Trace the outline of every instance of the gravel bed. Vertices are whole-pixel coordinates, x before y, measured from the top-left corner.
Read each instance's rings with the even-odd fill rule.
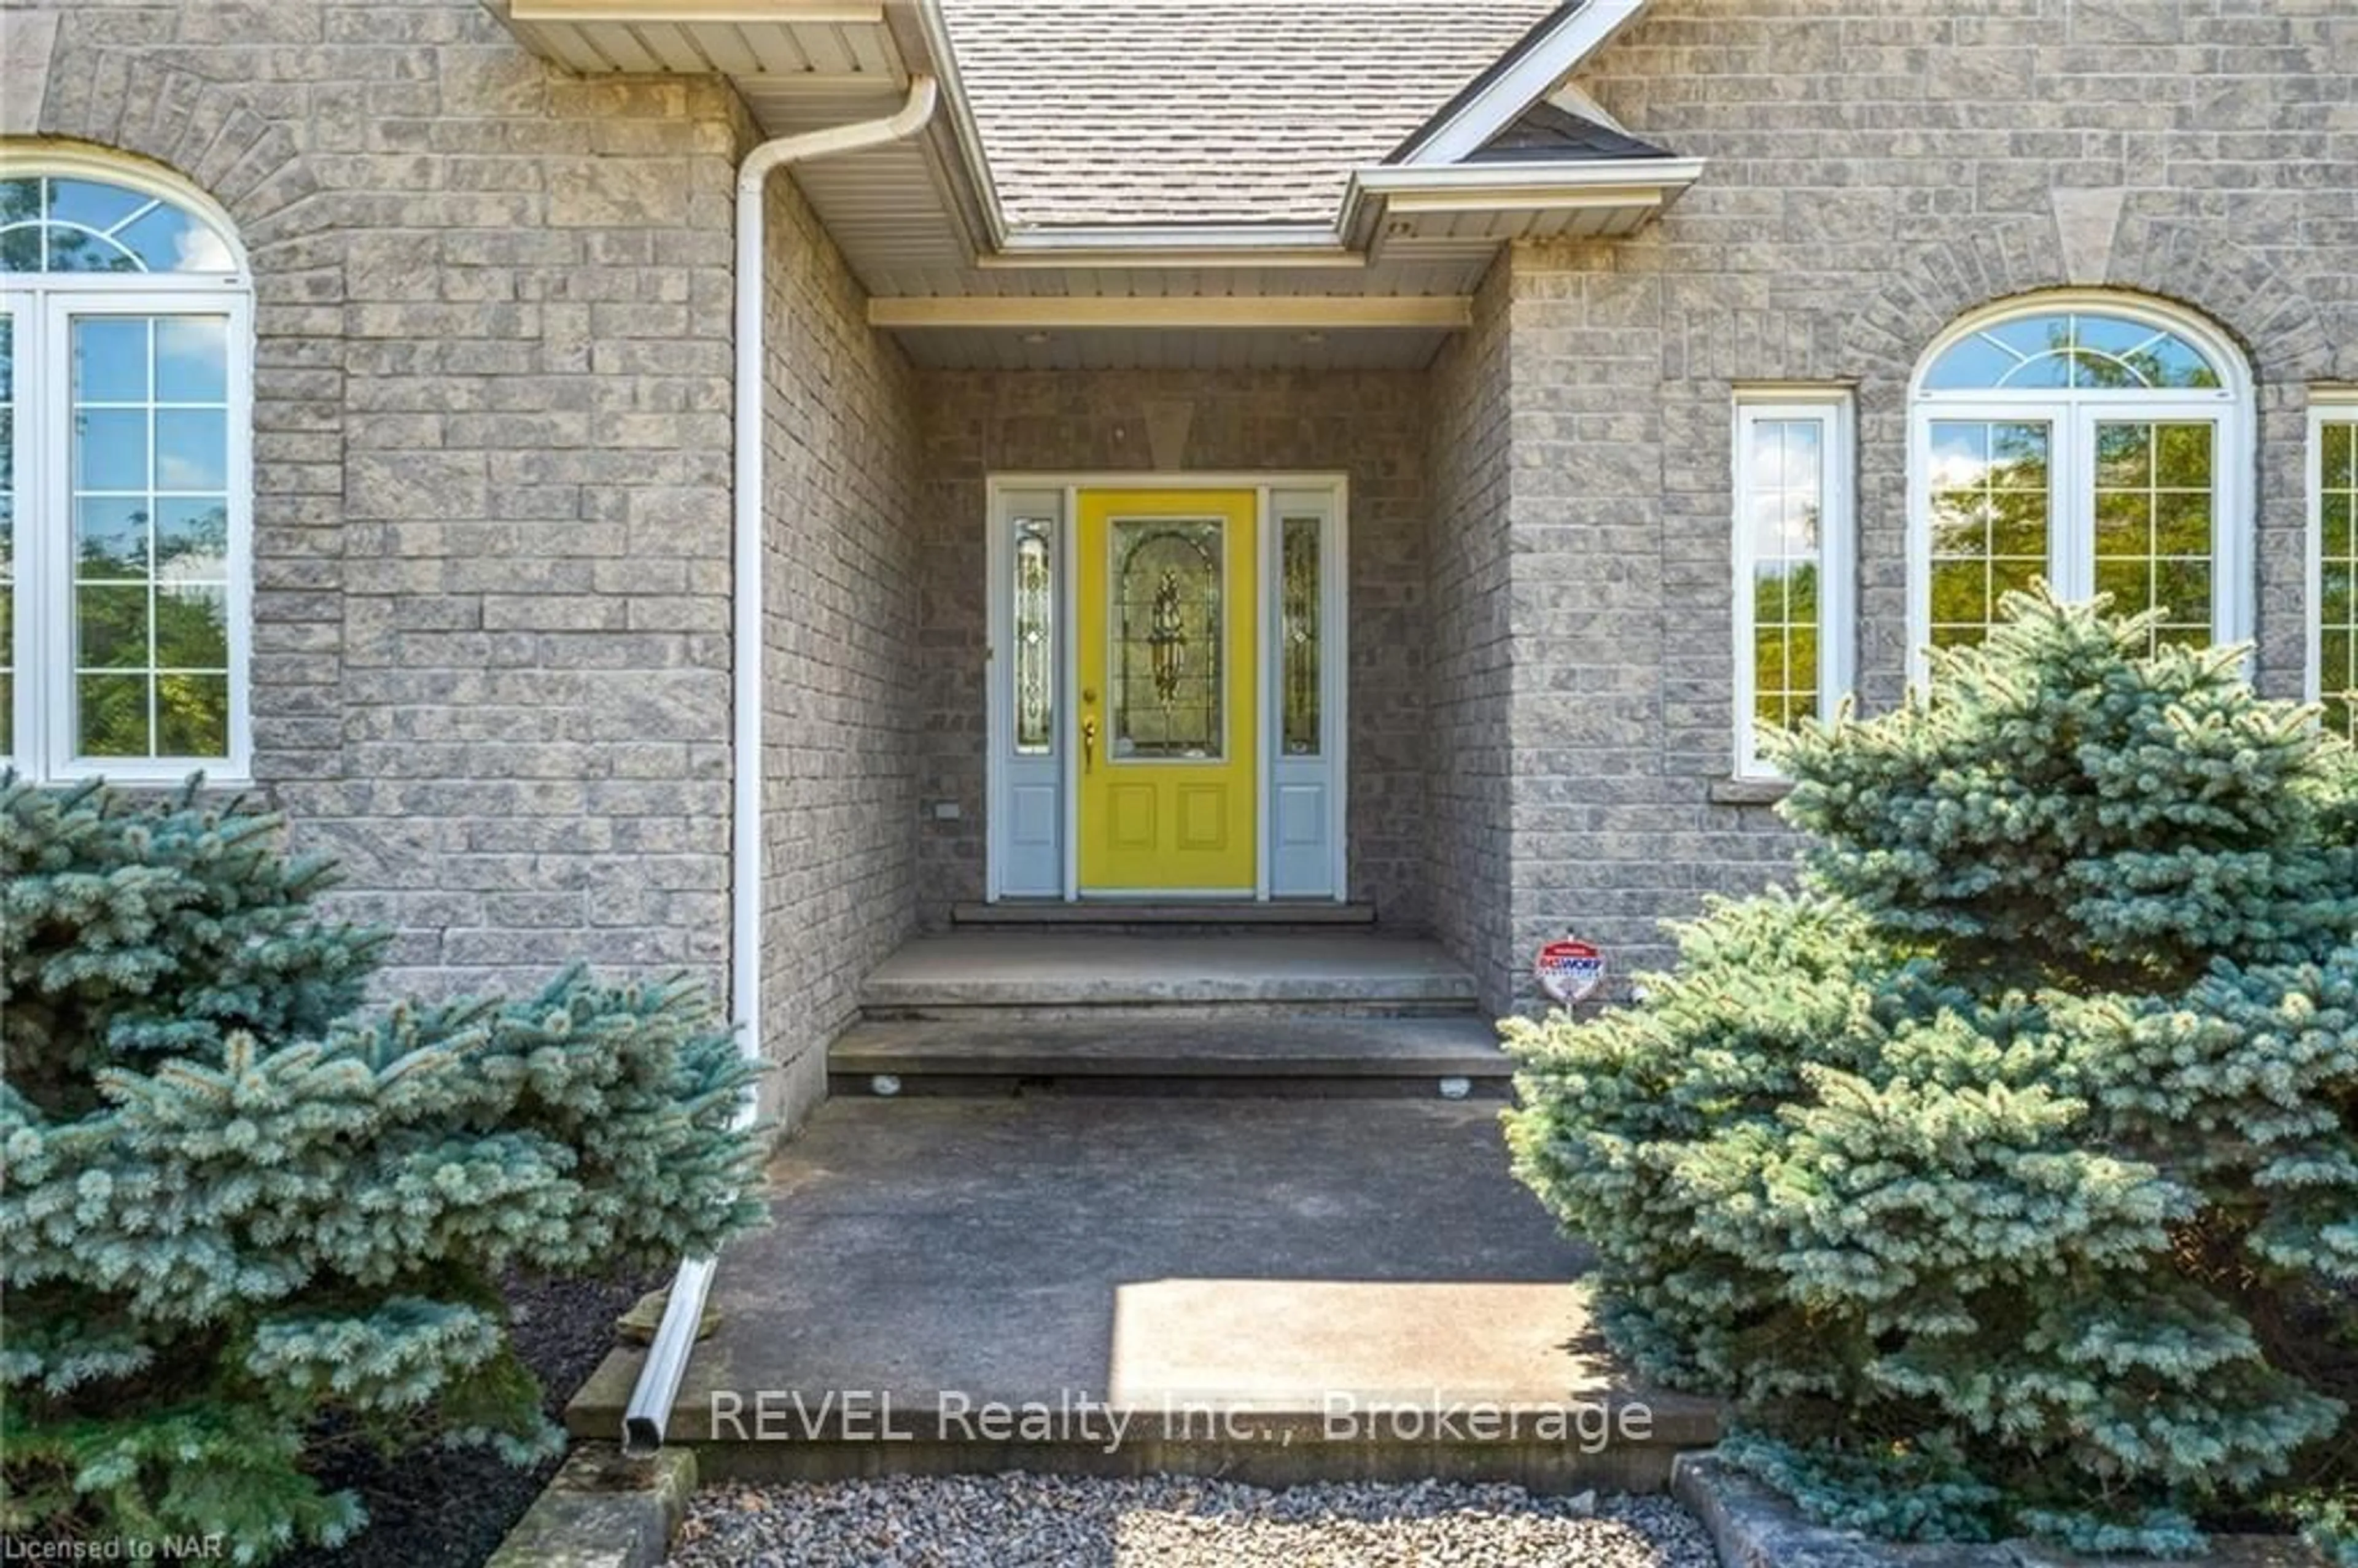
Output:
[[[1510,1486],[1323,1484],[1276,1491],[1215,1480],[1174,1476],[1104,1479],[1012,1474],[759,1487],[724,1483],[698,1493],[668,1561],[669,1568],[1717,1568],[1709,1541],[1691,1514],[1667,1497],[1539,1497]]]

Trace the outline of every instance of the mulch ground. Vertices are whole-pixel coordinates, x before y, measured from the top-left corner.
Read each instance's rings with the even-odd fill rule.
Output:
[[[277,1560],[277,1568],[479,1568],[554,1474],[559,1460],[529,1469],[512,1468],[486,1451],[432,1448],[388,1461],[364,1452],[338,1456],[319,1472],[330,1488],[356,1490],[370,1514],[369,1529],[351,1544],[337,1551],[303,1550]],[[613,1321],[646,1291],[663,1284],[663,1277],[634,1277],[601,1281],[511,1281],[507,1287],[517,1352],[544,1384],[546,1408],[553,1419],[614,1344]]]

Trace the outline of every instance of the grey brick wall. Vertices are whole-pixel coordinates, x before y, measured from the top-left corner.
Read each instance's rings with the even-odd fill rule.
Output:
[[[225,204],[252,254],[256,287],[254,736],[257,776],[307,849],[334,852],[349,870],[348,911],[399,927],[391,985],[427,991],[525,981],[579,956],[627,970],[689,967],[722,982],[728,944],[730,189],[741,125],[720,82],[576,81],[541,66],[470,0],[76,2],[59,8],[38,129],[168,164]]]
[[[2259,679],[2272,692],[2300,689],[2303,411],[2312,381],[2358,378],[2358,15],[2336,0],[2025,0],[1963,9],[1935,0],[1831,0],[1823,5],[1661,0],[1582,76],[1583,84],[1638,133],[1711,161],[1704,180],[1658,224],[1630,242],[1520,248],[1512,258],[1513,948],[1519,952],[1572,923],[1641,964],[1665,956],[1654,921],[1695,910],[1706,891],[1753,888],[1786,863],[1790,846],[1764,809],[1713,805],[1712,784],[1729,772],[1729,401],[1737,381],[1851,383],[1859,410],[1860,683],[1869,707],[1889,706],[1904,685],[1906,638],[1905,384],[1925,343],[1966,309],[2044,287],[2094,284],[2157,295],[2204,312],[2248,349],[2259,386]],[[2120,201],[2107,246],[2064,244],[2061,209]]]
[[[921,704],[925,718],[921,798],[958,803],[960,817],[923,823],[919,910],[928,924],[945,920],[951,903],[983,896],[985,822],[986,480],[992,472],[1152,470],[1145,410],[1150,404],[1179,403],[1191,409],[1182,467],[1197,471],[1346,470],[1350,480],[1349,873],[1353,896],[1375,902],[1382,921],[1415,929],[1429,918],[1424,882],[1425,380],[1419,373],[928,373],[920,378],[924,530]]]
[[[859,982],[913,925],[917,827],[919,535],[914,482],[917,441],[911,373],[902,351],[866,325],[865,296],[787,173],[770,179],[766,537],[763,888],[763,1044],[780,1068],[764,1091],[771,1108],[794,1120],[825,1094],[824,1047],[856,1012]]]
[[[1633,130],[1711,161],[1706,178],[1659,223],[1627,242],[1517,247],[1482,285],[1475,325],[1423,374],[915,374],[860,322],[858,289],[786,181],[775,189],[768,591],[768,1044],[791,1065],[771,1094],[791,1110],[816,1092],[818,1044],[848,1016],[858,975],[908,929],[981,889],[983,476],[996,469],[1147,469],[1146,404],[1190,404],[1192,469],[1347,468],[1353,477],[1353,889],[1401,925],[1430,922],[1506,1007],[1533,943],[1574,926],[1611,946],[1622,970],[1665,956],[1657,921],[1779,874],[1792,844],[1768,812],[1714,798],[1729,768],[1728,400],[1739,381],[1844,382],[1859,403],[1861,685],[1870,707],[1895,700],[1906,665],[1905,384],[1921,347],[1961,311],[2062,283],[2137,289],[2201,310],[2248,349],[2259,386],[2259,678],[2279,694],[2301,684],[2304,407],[2313,382],[2358,380],[2358,19],[2341,0],[1660,1],[1582,79]],[[393,985],[428,990],[522,980],[571,957],[726,978],[730,748],[730,188],[744,114],[719,81],[574,80],[536,63],[472,0],[83,0],[59,6],[38,129],[162,161],[224,202],[254,254],[257,290],[255,738],[260,781],[308,847],[345,859],[351,911],[399,927]]]
[[[1429,539],[1430,583],[1426,870],[1436,935],[1478,979],[1485,1005],[1504,1012],[1511,999],[1510,906],[1510,701],[1514,660],[1510,596],[1511,391],[1511,259],[1499,260],[1475,297],[1474,326],[1446,347],[1431,372],[1430,460],[1433,495]]]

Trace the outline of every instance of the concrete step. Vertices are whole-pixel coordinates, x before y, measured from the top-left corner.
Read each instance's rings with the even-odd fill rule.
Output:
[[[1498,1479],[1541,1488],[1662,1490],[1676,1454],[1716,1442],[1721,1413],[1713,1402],[1648,1388],[1603,1348],[1579,1275],[1587,1260],[1510,1176],[1494,1108],[1401,1100],[1083,1099],[828,1100],[772,1163],[773,1223],[725,1249],[712,1287],[718,1326],[692,1355],[665,1441],[692,1445],[705,1477],[799,1478],[917,1472],[1213,1473],[1272,1485],[1323,1479]],[[644,1352],[616,1350],[566,1411],[577,1436],[611,1440]]]
[[[952,906],[951,923],[961,929],[1083,930],[1128,934],[1171,930],[1226,933],[1275,929],[1324,929],[1372,926],[1378,915],[1373,903],[1317,900],[1277,901],[1082,902],[1012,900],[995,903],[964,903]]]
[[[1054,1019],[1086,1011],[1095,1017],[1167,1015],[1206,1017],[1321,1013],[1348,1016],[1465,1012],[1477,995],[1472,978],[1432,941],[1371,932],[1220,935],[969,931],[912,940],[870,974],[861,989],[862,1009],[871,1019],[974,1018],[979,1010],[1000,1010],[1006,1019]]]
[[[1502,1098],[1513,1070],[1490,1022],[1470,1012],[1434,1017],[1336,1018],[1323,1016],[1107,1020],[1092,1018],[1011,1022],[993,1015],[969,1020],[871,1021],[856,1025],[837,1041],[828,1058],[831,1094],[1001,1094],[1011,1092],[1234,1094],[1401,1094]]]

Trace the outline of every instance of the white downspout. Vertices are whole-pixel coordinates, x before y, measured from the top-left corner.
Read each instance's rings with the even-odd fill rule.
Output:
[[[752,148],[740,163],[735,190],[732,657],[733,691],[730,1009],[746,1054],[760,1059],[763,633],[763,603],[765,393],[766,189],[769,176],[781,167],[904,140],[925,127],[936,109],[939,92],[934,76],[913,74],[905,104],[890,116],[766,141]],[[658,1448],[700,1323],[713,1271],[712,1258],[684,1260],[623,1418],[624,1452],[640,1455]],[[741,1114],[741,1125],[756,1114],[750,1101]]]

